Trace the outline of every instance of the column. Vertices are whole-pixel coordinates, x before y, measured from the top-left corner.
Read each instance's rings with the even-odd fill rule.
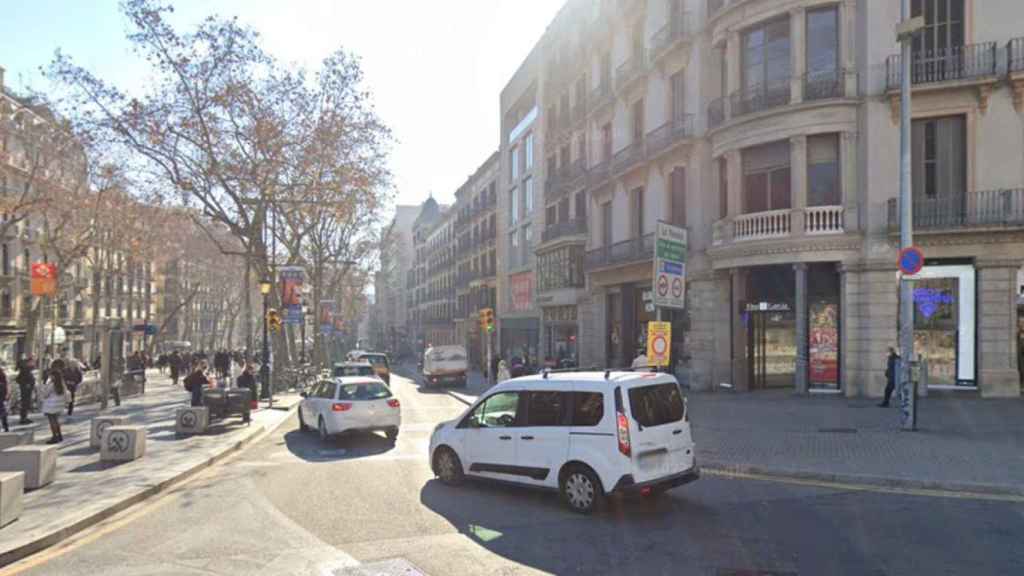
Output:
[[[726,152],[723,156],[726,162],[726,167],[728,203],[728,215],[731,220],[742,213],[741,199],[742,197],[742,162],[740,150],[731,150]]]
[[[836,263],[836,272],[839,277],[839,329],[838,352],[839,390],[847,397],[852,397],[856,395],[857,390],[848,374],[847,365],[848,334],[851,328],[848,292],[849,291],[847,266],[842,263]]]
[[[733,31],[728,33],[726,48],[726,59],[728,76],[726,85],[727,89],[727,93],[723,95],[725,109],[727,113],[726,117],[730,119],[733,117],[731,106],[731,94],[739,89],[741,85],[741,51],[740,38],[738,32]]]
[[[808,390],[808,338],[807,265],[803,263],[794,264],[795,278],[796,346],[797,351],[794,381],[795,390],[797,394],[805,394]]]
[[[732,287],[731,316],[732,367],[731,382],[737,391],[749,391],[750,385],[748,376],[747,339],[747,331],[741,316],[741,307],[746,301],[746,271],[740,268],[730,269],[730,278]]]
[[[805,40],[805,31],[806,25],[805,10],[802,6],[790,10],[790,54],[791,60],[790,99],[791,103],[798,103],[803,101],[803,80],[806,69]]]
[[[804,210],[807,205],[807,137],[802,135],[790,137],[790,171],[791,201],[793,210],[791,226],[792,236],[801,236],[804,232]]]
[[[857,80],[855,54],[857,33],[856,26],[856,0],[844,0],[839,9],[840,60],[843,77],[844,95],[855,96],[857,92]]]
[[[857,174],[857,133],[853,131],[840,132],[839,147],[840,169],[841,203],[844,207],[843,224],[845,233],[860,230],[858,207],[858,199],[861,194],[858,187]]]
[[[976,376],[980,394],[984,397],[1016,397],[1021,395],[1020,377],[1017,368],[1016,305],[1016,274],[1022,263],[1018,260],[977,259],[976,264],[978,278],[976,308],[978,312],[977,325],[977,359]]]

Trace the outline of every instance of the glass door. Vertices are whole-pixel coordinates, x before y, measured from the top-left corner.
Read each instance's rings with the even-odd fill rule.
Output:
[[[913,291],[914,311],[914,352],[928,362],[928,386],[956,386],[959,381],[957,373],[959,346],[959,278],[926,278],[915,282]]]

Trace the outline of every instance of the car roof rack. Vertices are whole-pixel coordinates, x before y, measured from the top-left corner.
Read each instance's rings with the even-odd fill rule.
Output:
[[[610,377],[611,372],[635,372],[640,371],[655,372],[659,372],[659,366],[655,365],[648,365],[634,366],[610,368],[605,369],[605,380]]]
[[[576,367],[570,368],[561,368],[553,369],[546,367],[539,373],[547,380],[548,374],[557,373],[583,372],[592,371],[597,371],[597,367],[585,368]]]

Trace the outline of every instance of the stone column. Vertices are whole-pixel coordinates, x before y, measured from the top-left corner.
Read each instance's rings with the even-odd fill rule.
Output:
[[[1022,263],[1018,260],[988,260],[978,259],[976,263],[978,278],[977,310],[979,315],[977,321],[978,364],[976,368],[979,390],[983,397],[1016,397],[1021,395],[1020,377],[1017,368],[1016,309],[1016,274]]]
[[[839,144],[840,182],[841,203],[844,207],[843,224],[845,233],[859,230],[858,198],[859,194],[857,175],[857,133],[852,131],[845,131],[840,133]]]
[[[727,175],[728,197],[728,214],[730,221],[742,213],[741,199],[742,197],[742,162],[740,150],[731,150],[724,153],[724,157],[727,163],[726,171]]]
[[[803,78],[806,71],[805,36],[806,23],[805,10],[802,6],[790,10],[790,55],[791,59],[790,98],[791,103],[798,103],[803,101]]]
[[[731,315],[732,367],[731,382],[736,390],[745,391],[749,390],[750,384],[748,377],[747,338],[747,329],[742,321],[740,305],[746,300],[746,270],[739,268],[730,270],[732,288]]]
[[[796,394],[805,394],[808,390],[808,313],[807,290],[807,264],[797,262],[794,266],[795,274],[795,301],[796,341],[796,362],[794,380]]]
[[[804,232],[804,211],[807,205],[807,138],[804,134],[790,138],[790,170],[791,202],[793,211],[791,224],[793,236],[802,236]]]
[[[848,334],[851,328],[851,321],[852,315],[849,306],[848,292],[849,288],[849,279],[846,265],[842,263],[836,263],[836,272],[839,277],[839,337],[838,346],[839,356],[838,360],[839,386],[841,393],[848,397],[856,396],[858,391],[847,370],[848,346]]]
[[[857,95],[857,77],[855,56],[857,35],[856,24],[856,0],[844,0],[839,8],[839,16],[840,54],[839,59],[843,81],[844,95],[852,97]]]

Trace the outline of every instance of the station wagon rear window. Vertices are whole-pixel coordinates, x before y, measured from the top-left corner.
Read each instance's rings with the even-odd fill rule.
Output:
[[[386,386],[380,383],[360,383],[356,384],[344,384],[339,386],[339,400],[372,400],[383,399],[391,397],[391,392]]]
[[[632,388],[628,392],[632,415],[641,426],[650,427],[680,421],[684,414],[684,402],[678,385],[673,382]]]

